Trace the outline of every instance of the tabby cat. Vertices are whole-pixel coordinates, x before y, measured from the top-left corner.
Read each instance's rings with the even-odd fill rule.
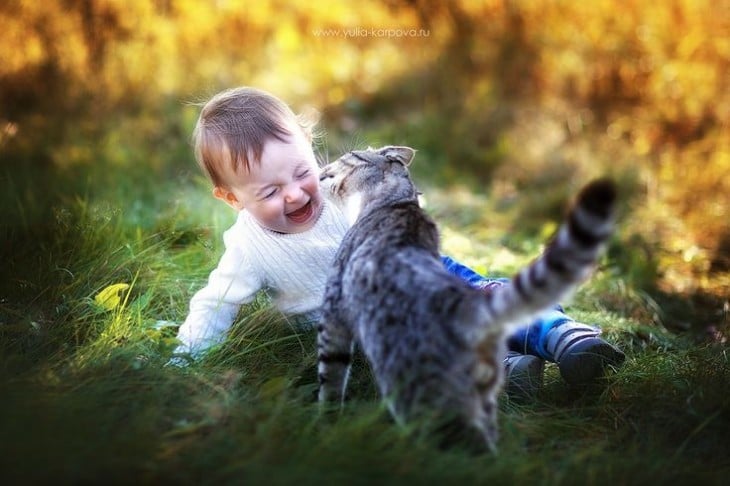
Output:
[[[615,189],[611,180],[597,180],[584,188],[555,238],[538,259],[511,279],[511,283],[486,294],[447,272],[439,259],[439,236],[435,224],[418,205],[417,192],[407,169],[415,153],[410,147],[388,147],[351,152],[323,168],[320,178],[323,187],[354,223],[339,248],[326,289],[317,339],[320,402],[343,401],[355,342],[359,344],[372,369],[376,384],[396,422],[421,420],[422,425],[430,424],[448,442],[476,437],[480,447],[495,451],[498,437],[497,400],[502,385],[506,335],[519,325],[568,296],[591,272],[613,228],[612,217]]]

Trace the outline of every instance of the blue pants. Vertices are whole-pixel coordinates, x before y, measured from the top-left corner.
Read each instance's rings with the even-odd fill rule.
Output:
[[[551,354],[547,352],[545,346],[547,332],[556,326],[572,319],[565,314],[562,307],[558,305],[554,309],[541,314],[535,321],[513,333],[508,339],[507,344],[509,350],[532,355],[548,360],[553,361]],[[452,274],[461,278],[475,288],[483,288],[507,282],[509,279],[499,278],[487,278],[446,256],[442,256],[442,261],[446,269]]]

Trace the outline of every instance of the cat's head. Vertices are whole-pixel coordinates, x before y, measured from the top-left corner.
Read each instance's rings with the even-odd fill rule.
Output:
[[[416,200],[417,191],[409,175],[408,168],[415,154],[415,149],[403,146],[387,146],[381,148],[350,152],[322,168],[320,175],[320,183],[328,198],[344,211],[352,225],[361,211],[371,205],[379,206],[406,200]]]

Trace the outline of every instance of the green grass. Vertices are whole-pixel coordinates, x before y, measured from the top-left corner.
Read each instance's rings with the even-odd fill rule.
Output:
[[[672,334],[658,325],[656,303],[627,279],[625,270],[610,259],[567,306],[577,319],[600,324],[609,338],[627,351],[627,363],[595,388],[575,391],[562,382],[554,365],[548,366],[545,386],[535,402],[519,405],[503,399],[500,416],[502,434],[499,456],[475,456],[461,449],[442,451],[429,439],[395,426],[380,405],[366,364],[358,357],[350,384],[350,400],[340,415],[321,414],[313,398],[316,388],[314,334],[298,332],[262,299],[244,308],[228,340],[205,359],[185,369],[163,367],[175,343],[175,329],[160,322],[184,320],[188,300],[203,283],[221,251],[221,235],[234,217],[227,208],[216,204],[198,178],[188,175],[171,178],[163,163],[159,170],[59,171],[46,176],[63,190],[31,191],[41,175],[22,171],[7,173],[3,204],[10,214],[5,222],[0,315],[0,484],[84,483],[203,484],[496,484],[564,484],[721,483],[730,472],[730,367],[726,344],[699,342],[693,336]],[[480,270],[506,276],[535,255],[551,226],[548,220],[531,233],[516,234],[513,219],[520,206],[499,212],[501,201],[482,195],[455,196],[428,187],[429,209],[444,226],[444,250]],[[116,282],[131,285],[112,311],[94,301],[99,292]],[[614,252],[631,251],[616,240]]]

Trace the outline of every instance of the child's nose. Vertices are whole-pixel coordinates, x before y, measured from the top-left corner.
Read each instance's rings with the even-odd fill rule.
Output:
[[[286,202],[295,202],[299,200],[302,196],[303,192],[301,187],[297,185],[288,186],[285,197]]]

